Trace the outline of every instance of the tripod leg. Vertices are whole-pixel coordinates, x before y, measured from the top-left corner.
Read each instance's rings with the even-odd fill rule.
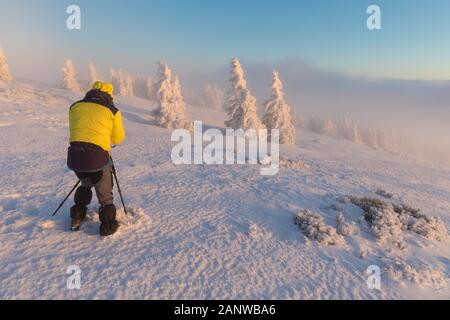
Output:
[[[78,181],[71,191],[70,192],[59,206],[52,215],[53,216],[55,216],[57,213],[61,208],[67,200],[75,190],[81,182],[81,180],[78,180]]]

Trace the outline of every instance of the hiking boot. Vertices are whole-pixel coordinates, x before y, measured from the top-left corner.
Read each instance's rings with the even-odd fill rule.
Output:
[[[113,205],[102,206],[99,211],[100,219],[101,223],[99,232],[102,237],[110,236],[117,232],[118,228],[119,228],[119,224],[116,219],[116,209],[114,205],[112,204]]]
[[[74,231],[79,231],[80,228],[84,221],[86,217],[87,211],[87,207],[84,206],[74,205],[71,209],[70,215],[72,220],[71,221],[71,230]]]
[[[83,225],[84,220],[76,219],[72,219],[71,224],[71,231],[74,231],[75,232],[80,230],[82,223]]]

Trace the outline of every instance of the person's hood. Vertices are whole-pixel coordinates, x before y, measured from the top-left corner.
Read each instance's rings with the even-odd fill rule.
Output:
[[[92,88],[94,90],[99,90],[103,92],[108,93],[113,99],[114,86],[110,83],[102,82],[98,81],[96,82],[95,82]]]
[[[113,97],[108,93],[99,89],[93,89],[86,93],[86,94],[84,98],[84,101],[89,100],[87,101],[92,102],[100,104],[105,106],[109,108],[109,107],[114,106],[113,99]]]

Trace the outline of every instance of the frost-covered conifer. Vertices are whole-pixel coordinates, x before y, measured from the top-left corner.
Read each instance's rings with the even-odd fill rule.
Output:
[[[9,66],[7,63],[7,59],[1,47],[0,49],[0,80],[7,81],[9,81],[8,82],[13,80],[13,78],[10,71]]]
[[[182,96],[180,83],[177,76],[173,77],[171,70],[165,62],[160,62],[159,67],[158,78],[153,87],[154,91],[156,104],[155,108],[152,112],[152,116],[154,117],[156,124],[168,129],[192,129],[192,124],[187,116],[184,102]]]
[[[64,64],[63,69],[62,67],[63,75],[63,82],[62,84],[63,88],[74,92],[80,92],[80,86],[77,80],[77,74],[74,66],[72,60],[68,59],[67,59]]]
[[[232,87],[229,92],[225,104],[224,109],[230,117],[230,119],[224,123],[228,127],[234,129],[241,129],[245,130],[249,129],[253,129],[257,130],[265,128],[262,122],[259,118],[257,114],[256,100],[250,93],[247,87],[246,81],[244,78],[244,72],[238,59],[234,58],[232,61],[232,67],[230,80]]]
[[[270,130],[275,129],[279,130],[280,144],[293,145],[295,142],[295,130],[291,114],[290,106],[286,103],[284,99],[283,86],[279,76],[278,72],[274,71],[273,73],[271,98],[262,104],[266,113],[263,119],[263,123],[269,131],[270,136]]]
[[[101,77],[98,72],[96,67],[93,62],[90,62],[89,65],[89,84],[88,82],[89,89],[96,81],[100,81],[102,80]]]

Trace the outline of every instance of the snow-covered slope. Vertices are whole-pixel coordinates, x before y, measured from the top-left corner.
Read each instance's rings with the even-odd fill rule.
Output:
[[[375,193],[381,189],[393,194],[391,201],[420,208],[423,213],[440,217],[448,231],[450,224],[450,169],[417,162],[347,142],[297,131],[296,146],[281,149],[282,167],[279,174],[273,177],[260,176],[258,166],[176,166],[171,163],[170,131],[149,124],[149,101],[137,99],[117,99],[117,104],[123,113],[128,136],[124,144],[113,151],[126,202],[135,214],[131,217],[120,216],[122,226],[118,234],[105,239],[99,237],[95,201],[91,207],[90,219],[77,234],[69,232],[69,201],[55,218],[48,217],[77,180],[65,165],[67,142],[67,110],[71,103],[80,97],[62,90],[18,84],[0,84],[0,298],[65,299],[210,299],[376,299],[399,298],[450,298],[450,241],[431,240],[402,229],[405,245],[403,250],[378,241],[362,218],[363,211],[349,202],[349,196],[381,197]],[[336,228],[336,216],[342,211],[347,222],[354,222],[356,233],[344,237],[344,243],[337,246],[325,246],[305,237],[295,220],[296,214],[304,209],[318,213],[328,227]],[[192,120],[203,120],[208,127],[223,127],[224,115],[217,111],[188,107]],[[68,290],[66,270],[71,264],[81,267],[81,290]],[[381,267],[381,290],[368,290],[366,270],[371,264]]]

